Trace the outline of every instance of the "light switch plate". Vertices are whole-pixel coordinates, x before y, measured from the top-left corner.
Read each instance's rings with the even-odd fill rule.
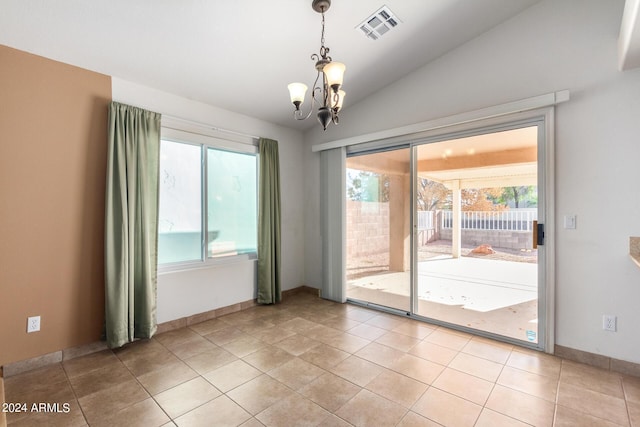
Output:
[[[577,216],[573,214],[571,215],[565,215],[564,218],[564,228],[567,229],[576,229],[577,227]]]

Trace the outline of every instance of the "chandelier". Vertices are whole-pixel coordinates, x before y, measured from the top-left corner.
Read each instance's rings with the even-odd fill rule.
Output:
[[[318,54],[312,54],[311,59],[316,61],[315,66],[317,74],[311,93],[311,104],[309,112],[305,115],[299,108],[304,101],[307,87],[304,83],[292,83],[288,85],[291,101],[296,106],[293,114],[295,119],[302,120],[309,118],[314,109],[315,104],[318,104],[317,118],[325,131],[330,121],[337,125],[339,121],[338,113],[344,101],[345,93],[341,88],[345,69],[345,65],[338,62],[333,62],[329,54],[330,49],[324,45],[325,20],[324,13],[331,5],[331,0],[312,0],[312,9],[321,14],[322,18],[321,47]]]

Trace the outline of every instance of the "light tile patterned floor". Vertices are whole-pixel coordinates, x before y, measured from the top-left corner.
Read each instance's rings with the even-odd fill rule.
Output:
[[[388,426],[640,426],[640,378],[624,376],[506,344],[346,304],[335,304],[301,292],[274,306],[260,306],[171,332],[112,351],[104,351],[4,379],[7,403],[69,403],[69,413],[8,413],[8,425],[111,426]]]

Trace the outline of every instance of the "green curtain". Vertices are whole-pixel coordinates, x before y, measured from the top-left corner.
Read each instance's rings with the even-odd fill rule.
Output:
[[[273,304],[281,301],[281,226],[280,203],[280,182],[278,145],[277,141],[264,138],[259,139],[259,201],[258,224],[258,279],[257,302],[261,304]]]
[[[105,225],[105,328],[107,343],[110,348],[119,347],[138,338],[150,338],[157,330],[156,315],[158,199],[158,188],[161,114],[156,113],[112,101],[109,110],[109,129]]]

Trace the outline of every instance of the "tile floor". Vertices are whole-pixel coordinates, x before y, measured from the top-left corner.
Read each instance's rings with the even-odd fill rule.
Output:
[[[160,334],[150,340],[138,342],[114,351],[103,351],[4,379],[7,402],[60,404],[60,413],[8,413],[8,426],[28,425],[93,426],[379,426],[640,426],[640,378],[624,376],[517,347],[346,304],[337,304],[300,292],[276,306],[260,306],[181,329]],[[70,404],[65,414],[63,403]]]

